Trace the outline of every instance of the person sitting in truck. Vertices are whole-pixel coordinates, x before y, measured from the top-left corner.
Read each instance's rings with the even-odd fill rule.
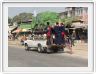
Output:
[[[21,42],[20,40],[22,46],[23,44],[24,46],[24,41],[27,40],[26,36],[24,34],[21,38]]]

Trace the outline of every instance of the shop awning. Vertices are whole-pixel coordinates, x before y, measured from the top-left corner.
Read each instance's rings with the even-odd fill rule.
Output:
[[[86,24],[72,24],[71,27],[78,28],[87,28],[89,26]]]
[[[29,30],[27,29],[18,29],[14,31],[11,33],[16,33],[25,32],[29,32]]]

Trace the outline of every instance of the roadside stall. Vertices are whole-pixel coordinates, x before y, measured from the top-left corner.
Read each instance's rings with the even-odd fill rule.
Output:
[[[88,28],[88,24],[83,23],[83,21],[75,21],[72,23],[72,27],[76,28],[74,30],[76,33],[76,40],[80,40],[86,42],[88,38],[87,39],[88,36],[87,35],[88,31],[87,33]]]

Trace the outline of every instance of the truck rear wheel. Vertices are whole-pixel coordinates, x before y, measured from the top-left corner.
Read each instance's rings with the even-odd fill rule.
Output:
[[[52,51],[56,53],[58,52],[58,49],[56,49],[54,50]]]
[[[47,54],[52,53],[52,50],[48,48],[46,49],[46,53],[49,53]]]

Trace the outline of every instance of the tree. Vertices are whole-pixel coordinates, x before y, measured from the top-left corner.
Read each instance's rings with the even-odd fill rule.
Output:
[[[21,23],[21,19],[20,16],[16,15],[17,16],[13,17],[13,22]]]
[[[39,24],[46,24],[46,22],[50,22],[51,26],[52,25],[57,21],[58,21],[59,17],[59,14],[54,12],[47,11],[45,12],[44,12],[37,14],[37,20]]]
[[[20,14],[15,16],[14,18],[13,16],[13,22],[21,23],[26,20],[32,19],[32,13],[20,13]]]
[[[12,22],[12,18],[8,17],[8,24],[11,24]]]
[[[72,23],[72,21],[76,21],[78,19],[75,17],[65,17],[60,20],[63,22],[67,27],[67,25],[71,25]]]

